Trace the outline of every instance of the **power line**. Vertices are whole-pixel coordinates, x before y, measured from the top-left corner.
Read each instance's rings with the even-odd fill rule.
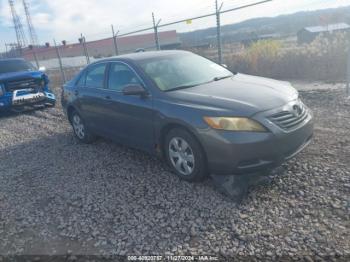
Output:
[[[158,25],[158,27],[163,27],[176,24],[179,23],[185,22],[191,20],[195,20],[207,17],[214,16],[218,13],[217,12],[213,12],[208,14],[190,18],[168,23]],[[224,10],[219,12],[219,14],[221,14],[238,10],[254,6],[269,2],[273,1],[271,0],[266,0],[258,2],[257,2],[237,7]]]

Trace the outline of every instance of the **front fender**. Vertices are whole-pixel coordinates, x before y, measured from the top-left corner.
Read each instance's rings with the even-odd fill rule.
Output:
[[[11,108],[12,104],[12,94],[10,93],[6,93],[2,96],[0,96],[0,109],[1,111],[5,111]]]
[[[160,109],[156,112],[154,124],[155,139],[158,145],[163,146],[164,132],[165,130],[166,132],[174,126],[178,126],[182,127],[186,129],[193,134],[202,146],[201,136],[199,134],[204,130],[210,129],[203,119],[203,111],[195,108],[185,107],[182,105],[170,104],[165,102],[159,101],[155,101],[155,108]]]

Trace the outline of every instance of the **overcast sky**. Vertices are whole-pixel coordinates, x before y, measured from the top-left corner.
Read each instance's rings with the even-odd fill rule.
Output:
[[[97,39],[110,36],[110,25],[112,24],[122,33],[152,26],[151,12],[155,12],[157,19],[161,18],[164,23],[213,12],[215,0],[154,0],[150,1],[142,0],[27,0],[30,6],[33,21],[40,43],[50,41],[54,38],[59,41],[64,39],[70,42],[76,42],[81,32],[85,35],[88,40]],[[350,5],[350,0],[274,0],[271,2],[234,12],[227,13],[222,15],[222,24],[228,24],[243,21],[254,17],[273,16],[307,10],[313,10]],[[8,0],[0,0],[0,50],[4,50],[4,43],[15,42],[15,34],[12,24]],[[161,30],[175,29],[180,32],[215,26],[215,18],[212,17],[194,21],[190,24],[183,23]],[[260,1],[261,0],[223,0],[223,9],[231,8]],[[15,0],[17,13],[19,14],[24,25],[26,21],[22,4],[22,0]]]

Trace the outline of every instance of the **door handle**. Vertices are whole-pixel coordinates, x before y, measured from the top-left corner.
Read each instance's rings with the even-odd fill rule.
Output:
[[[104,97],[106,98],[105,99],[111,100],[110,99],[112,98],[108,95]]]

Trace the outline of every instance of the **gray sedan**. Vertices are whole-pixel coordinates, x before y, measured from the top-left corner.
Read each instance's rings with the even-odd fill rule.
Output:
[[[77,138],[82,142],[90,143],[98,136],[106,137],[120,143],[164,157],[176,174],[183,179],[190,181],[201,180],[209,173],[220,175],[234,175],[271,168],[296,155],[310,142],[313,132],[312,114],[299,98],[298,93],[289,83],[231,72],[224,67],[193,53],[182,51],[158,51],[129,54],[98,61],[86,67],[72,80],[64,85],[62,96],[62,103]]]

